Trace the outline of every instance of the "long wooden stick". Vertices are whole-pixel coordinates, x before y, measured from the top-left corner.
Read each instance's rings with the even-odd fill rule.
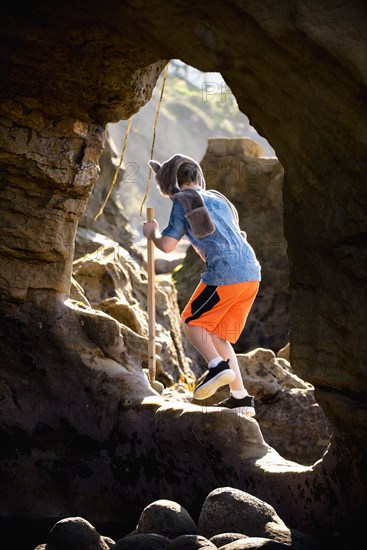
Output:
[[[149,378],[151,383],[154,383],[156,372],[156,348],[155,341],[156,333],[155,310],[155,278],[154,255],[154,241],[148,237],[147,242],[148,275],[148,326],[149,330],[148,339],[148,362]],[[147,211],[147,221],[154,221],[154,208],[148,206]]]

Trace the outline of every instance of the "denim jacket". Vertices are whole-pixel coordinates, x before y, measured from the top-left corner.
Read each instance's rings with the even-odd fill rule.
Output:
[[[195,237],[186,218],[184,209],[178,199],[174,199],[168,225],[162,230],[162,235],[169,236],[179,241],[185,235],[196,251],[205,263],[205,272],[201,274],[201,279],[204,284],[213,285],[225,285],[248,281],[261,280],[261,267],[251,246],[247,240],[245,232],[240,230],[234,211],[234,206],[223,196],[215,191],[201,190],[199,192],[208,210],[215,227],[215,231],[204,238]]]

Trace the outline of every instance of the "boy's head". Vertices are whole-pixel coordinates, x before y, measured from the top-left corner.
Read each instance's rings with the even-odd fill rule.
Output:
[[[149,164],[155,174],[155,178],[162,195],[171,196],[180,191],[180,189],[184,184],[195,183],[199,185],[203,189],[205,189],[205,180],[200,165],[193,159],[184,155],[176,154],[162,164],[154,160],[149,161]]]
[[[185,162],[178,168],[177,175],[177,182],[180,189],[181,189],[183,185],[194,184],[201,186],[202,177],[201,176],[201,171],[198,166],[192,163]]]

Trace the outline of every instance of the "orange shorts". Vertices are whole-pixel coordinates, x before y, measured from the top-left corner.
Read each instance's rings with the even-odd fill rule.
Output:
[[[214,333],[224,340],[234,343],[237,341],[245,325],[249,313],[258,292],[260,283],[259,281],[250,281],[233,284],[218,286],[207,285],[200,282],[182,313],[181,318],[184,322],[190,325],[201,326],[210,332]]]

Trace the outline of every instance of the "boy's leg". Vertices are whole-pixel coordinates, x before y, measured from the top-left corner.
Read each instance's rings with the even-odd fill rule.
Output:
[[[212,332],[212,342],[215,347],[217,351],[217,355],[219,355],[226,359],[229,359],[231,368],[234,372],[236,377],[234,381],[230,385],[231,390],[240,391],[244,392],[244,396],[248,394],[248,393],[244,386],[238,363],[236,354],[234,350],[232,345],[227,341],[222,339],[218,336]]]
[[[258,290],[259,285],[258,281],[221,286],[211,286],[200,283],[181,314],[183,325],[183,331],[194,346],[208,363],[208,372],[202,382],[195,388],[194,397],[198,399],[205,399],[213,395],[218,388],[227,384],[231,385],[231,399],[235,399],[235,406],[239,405],[238,400],[247,402],[251,401],[248,408],[252,409],[245,414],[254,414],[253,399],[244,387],[239,369],[236,355],[230,343],[237,340],[241,331]],[[231,402],[223,405],[233,409]]]
[[[207,362],[208,363],[213,359],[219,355],[216,347],[213,342],[212,338],[212,334],[204,327],[197,325],[189,325],[182,321],[182,327],[185,334],[193,345]]]
[[[235,380],[235,372],[230,368],[228,361],[224,361],[213,342],[213,334],[209,332],[206,328],[198,325],[189,325],[183,322],[183,330],[190,341],[208,363],[208,371],[202,382],[195,388],[194,395],[195,399],[205,399],[214,394],[219,387],[229,384]]]
[[[219,387],[229,384],[231,391],[231,396],[223,402],[217,404],[217,406],[233,409],[248,416],[255,416],[254,398],[249,396],[247,391],[244,387],[236,355],[232,346],[228,341],[223,340],[215,334],[209,332],[203,327],[183,323],[183,328],[186,335],[202,356],[210,363],[212,357],[227,358],[227,361],[221,360],[216,367],[210,368],[205,378],[195,389],[194,396],[197,399],[204,399],[214,394]]]
[[[219,354],[229,358],[231,368],[234,372],[236,376],[234,380],[230,385],[230,392],[231,394],[229,398],[217,404],[216,406],[233,409],[247,416],[255,416],[255,409],[254,398],[248,394],[247,390],[244,386],[236,354],[231,344],[227,341],[222,339],[214,333],[212,336],[212,340]]]

